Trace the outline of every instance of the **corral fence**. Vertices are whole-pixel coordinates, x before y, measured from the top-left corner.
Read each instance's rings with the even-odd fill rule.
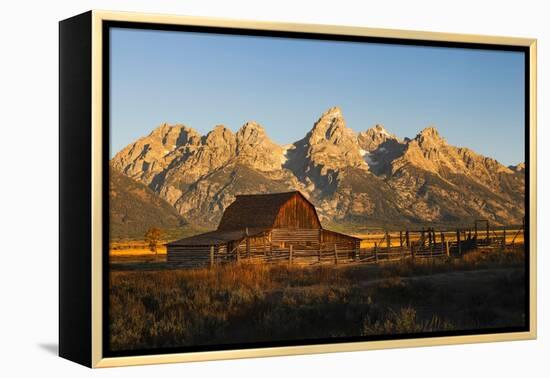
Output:
[[[386,231],[380,236],[362,239],[368,245],[364,248],[358,243],[354,248],[348,243],[323,243],[312,246],[308,246],[300,244],[278,247],[271,245],[255,245],[244,242],[245,248],[237,247],[230,251],[225,247],[210,247],[208,255],[204,253],[204,248],[197,248],[196,252],[186,247],[185,257],[180,261],[170,261],[182,267],[215,266],[228,263],[309,265],[330,264],[372,264],[409,259],[431,259],[452,257],[458,257],[481,248],[485,250],[496,249],[506,251],[523,248],[526,227],[490,227],[489,222],[485,220],[476,220],[473,227],[450,230],[436,230],[430,227],[417,230],[393,231]]]

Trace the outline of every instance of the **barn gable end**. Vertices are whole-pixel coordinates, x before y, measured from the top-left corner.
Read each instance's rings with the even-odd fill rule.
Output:
[[[280,208],[272,228],[308,229],[320,229],[321,225],[318,216],[314,207],[300,192],[294,192],[294,195],[289,198]]]

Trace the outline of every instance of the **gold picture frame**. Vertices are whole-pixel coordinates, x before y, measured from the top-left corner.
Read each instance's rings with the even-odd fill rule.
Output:
[[[282,23],[181,16],[94,10],[60,23],[60,76],[65,74],[64,68],[68,67],[64,59],[69,59],[81,48],[89,49],[89,55],[79,58],[85,60],[89,58],[89,73],[83,93],[91,89],[89,98],[61,96],[60,107],[62,150],[64,124],[72,119],[70,115],[64,116],[74,101],[82,101],[81,107],[89,110],[89,115],[78,119],[90,122],[89,126],[83,127],[82,141],[88,141],[90,154],[84,162],[89,180],[82,183],[83,187],[89,186],[89,228],[78,232],[87,232],[89,243],[82,246],[86,253],[82,261],[75,261],[76,257],[68,257],[69,249],[77,243],[62,242],[60,248],[60,355],[91,367],[106,367],[275,356],[382,349],[535,339],[537,334],[536,279],[536,203],[537,189],[536,172],[536,124],[537,120],[536,101],[536,63],[537,39],[384,29],[328,25]],[[332,344],[274,347],[115,357],[103,357],[103,342],[104,313],[103,304],[104,266],[103,221],[104,166],[102,158],[106,148],[102,125],[105,114],[103,107],[104,50],[103,45],[105,22],[129,22],[134,23],[246,29],[254,30],[382,38],[489,45],[520,46],[528,50],[529,60],[528,72],[529,92],[529,191],[529,331],[519,332],[355,342]],[[89,301],[82,311],[91,310],[89,317],[78,321],[80,325],[67,326],[73,319],[82,315],[75,308],[79,304],[73,299],[77,292],[70,292],[70,286],[83,291],[84,301]],[[84,333],[84,340],[89,340],[89,348],[82,352],[72,351]],[[66,194],[66,204],[60,203],[61,208],[78,200],[78,194]],[[62,221],[61,238],[71,231],[69,221]],[[88,272],[82,277],[72,277],[68,269],[78,272]],[[60,86],[71,85],[70,78],[61,78]],[[75,40],[77,32],[85,33],[84,42]],[[60,159],[62,166],[69,156],[62,151]],[[75,280],[89,280],[89,285],[75,283]],[[60,219],[66,213],[61,209]],[[66,172],[70,174],[70,169],[67,165]]]

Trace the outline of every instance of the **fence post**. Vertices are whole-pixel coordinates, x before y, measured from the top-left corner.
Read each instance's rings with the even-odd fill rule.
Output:
[[[293,244],[289,245],[289,265],[292,265],[293,261],[293,245],[291,245]]]
[[[247,258],[250,259],[250,241],[248,237],[246,237],[246,250]]]
[[[450,253],[449,242],[448,240],[446,241],[445,242],[445,249],[447,257],[450,257]]]
[[[422,227],[422,236],[421,234],[420,239],[422,242],[422,249],[424,249],[424,243],[426,240],[426,235],[424,233],[424,227]]]
[[[461,233],[459,229],[456,230],[457,246],[457,250],[459,257],[461,254]]]
[[[338,263],[338,253],[337,246],[338,245],[334,244],[334,253],[335,265],[339,264]]]
[[[474,225],[474,246],[476,250],[478,247],[478,235],[477,220]]]
[[[412,244],[411,246],[410,239],[409,230],[407,229],[405,233],[406,245],[408,249],[410,249],[411,256],[412,258],[413,251]]]
[[[375,262],[378,263],[378,255],[377,246],[377,242],[375,242],[374,245],[374,252]]]
[[[442,251],[443,252],[444,250],[447,254],[447,257],[449,254],[447,252],[448,247],[448,243],[446,243],[444,232],[440,232],[441,245]]]
[[[210,268],[213,268],[214,266],[214,248],[216,247],[212,246],[210,248],[210,256],[209,260],[210,264]]]
[[[400,243],[400,259],[402,260],[404,258],[403,241],[403,233],[404,232],[400,231],[399,239]]]
[[[390,236],[388,231],[386,231],[386,254],[387,252],[386,259],[390,260],[391,247],[391,243]]]
[[[434,250],[432,238],[432,233],[433,229],[432,229],[429,231],[430,235],[430,257],[433,258],[434,256]]]
[[[502,245],[504,251],[506,247],[506,230],[504,227],[503,232],[503,241]]]

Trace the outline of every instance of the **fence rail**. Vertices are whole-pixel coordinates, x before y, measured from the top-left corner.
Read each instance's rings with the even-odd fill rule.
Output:
[[[434,228],[430,228],[414,231],[385,232],[383,237],[375,239],[372,246],[351,248],[347,245],[321,243],[314,246],[301,245],[297,243],[283,247],[265,244],[260,246],[245,243],[246,248],[237,247],[230,251],[225,248],[211,246],[207,247],[187,248],[179,253],[168,254],[168,262],[183,267],[215,266],[228,263],[275,264],[287,263],[292,265],[349,264],[375,264],[383,262],[410,259],[430,259],[460,256],[473,250],[480,248],[490,249],[497,248],[506,250],[523,247],[524,227],[512,231],[508,228],[490,229],[487,222],[485,230],[479,231],[477,221],[474,228],[440,231],[436,232]]]

